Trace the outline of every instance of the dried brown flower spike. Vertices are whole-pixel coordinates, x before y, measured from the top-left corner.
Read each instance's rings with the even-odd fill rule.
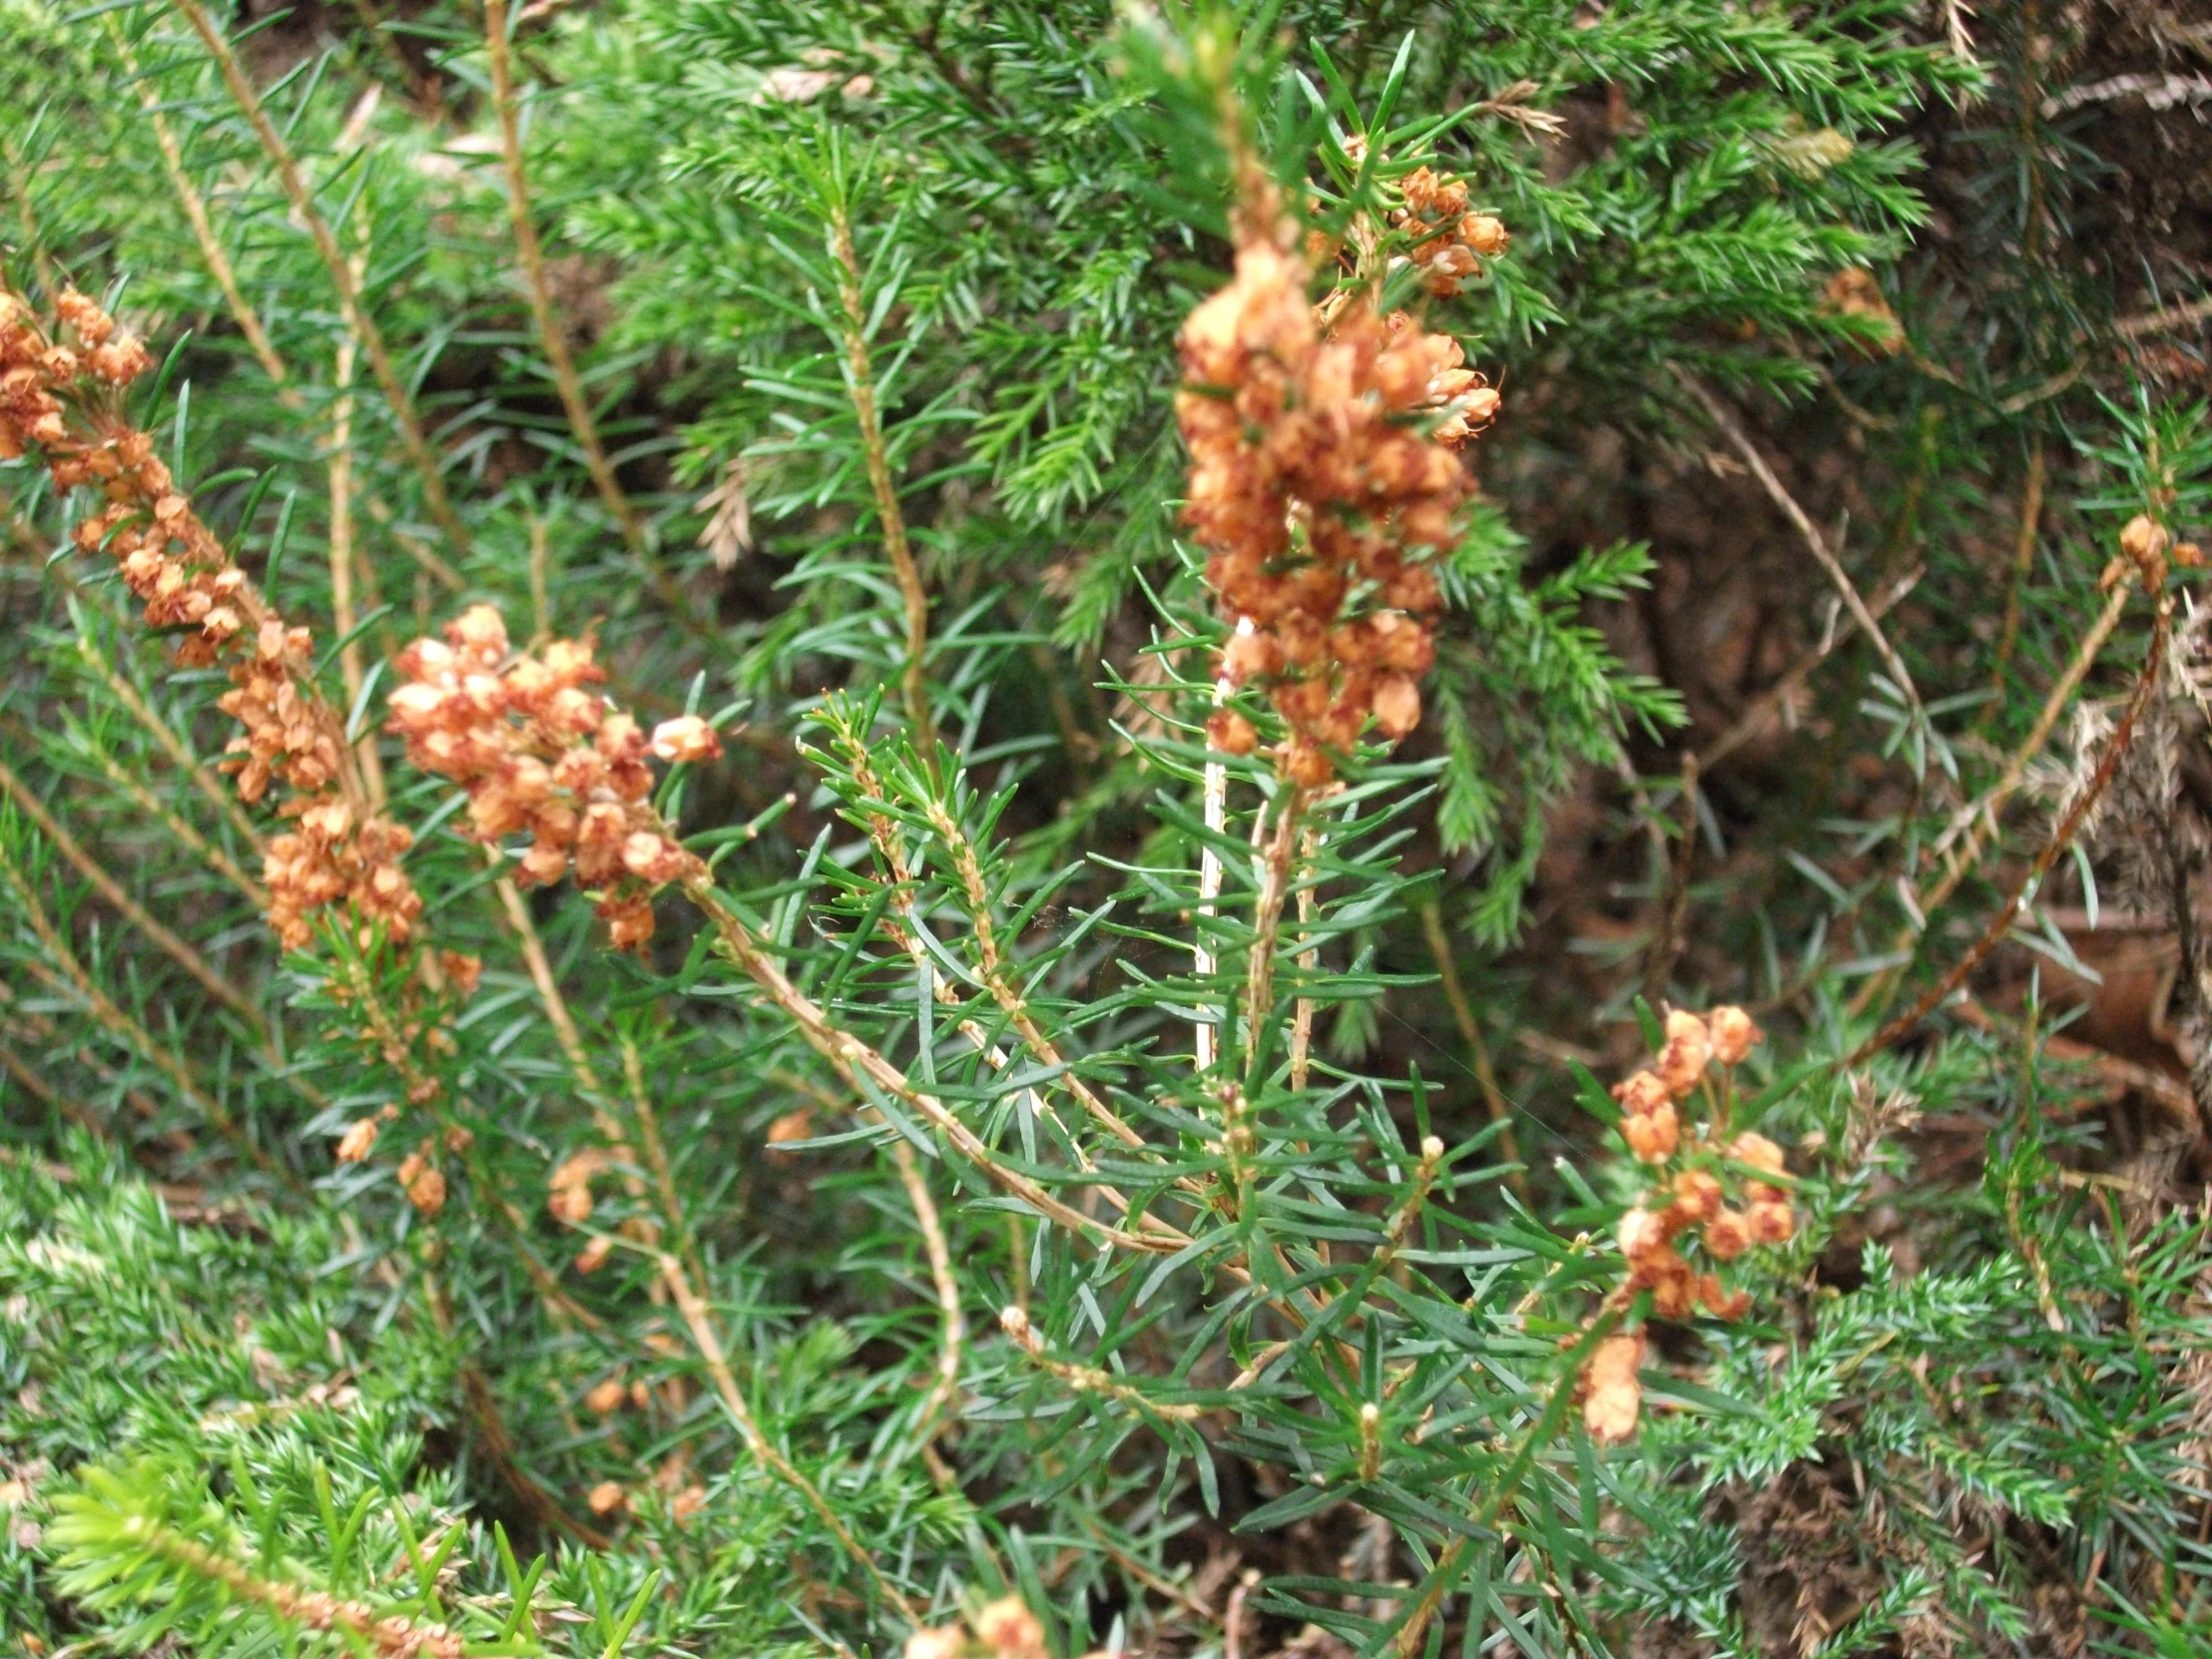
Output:
[[[1693,1096],[1712,1101],[1706,1082],[1714,1062],[1732,1069],[1764,1036],[1743,1008],[1722,1005],[1702,1016],[1679,1008],[1667,1014],[1664,1043],[1651,1068],[1636,1072],[1611,1091],[1622,1112],[1622,1135],[1636,1159],[1654,1167],[1652,1187],[1615,1227],[1627,1271],[1605,1304],[1614,1313],[1626,1312],[1638,1295],[1649,1292],[1654,1317],[1685,1320],[1699,1309],[1721,1320],[1738,1320],[1750,1309],[1749,1295],[1728,1290],[1716,1275],[1696,1271],[1681,1246],[1694,1243],[1716,1264],[1730,1263],[1756,1244],[1781,1244],[1793,1236],[1796,1222],[1785,1190],[1770,1181],[1742,1176],[1745,1169],[1784,1178],[1783,1152],[1767,1137],[1746,1131],[1722,1142],[1726,1130],[1707,1123],[1685,1136],[1684,1112]],[[1600,1440],[1622,1439],[1635,1427],[1640,1391],[1634,1376],[1644,1348],[1641,1334],[1609,1337],[1594,1350],[1584,1375],[1585,1423]],[[1742,1208],[1730,1208],[1724,1177],[1739,1179]],[[1733,1080],[1722,1078],[1720,1117],[1724,1123]]]
[[[617,948],[640,948],[654,933],[652,894],[664,884],[699,873],[704,866],[675,839],[647,802],[654,784],[648,758],[682,763],[720,755],[720,740],[704,720],[688,715],[662,723],[648,738],[633,719],[584,687],[604,680],[589,642],[553,640],[541,657],[512,653],[503,621],[495,608],[478,604],[447,626],[444,640],[419,639],[397,659],[404,683],[391,694],[388,729],[404,737],[412,764],[458,782],[469,798],[470,834],[487,844],[526,831],[534,843],[519,861],[522,880],[547,885],[569,873],[601,894],[598,909]]]
[[[1452,446],[1495,411],[1497,400],[1449,338],[1427,332],[1403,312],[1379,317],[1366,290],[1340,290],[1320,315],[1307,294],[1312,273],[1294,231],[1264,191],[1241,212],[1235,279],[1192,312],[1180,334],[1185,376],[1176,411],[1193,459],[1185,518],[1208,551],[1207,578],[1236,629],[1219,666],[1228,686],[1262,685],[1292,733],[1276,757],[1282,773],[1305,788],[1324,786],[1369,723],[1393,742],[1413,730],[1420,717],[1418,680],[1434,659],[1430,624],[1442,598],[1429,559],[1455,538],[1454,514],[1472,486]],[[1244,716],[1225,710],[1209,726],[1210,740],[1227,753],[1250,753],[1258,738]]]
[[[311,636],[272,611],[180,491],[149,436],[126,420],[117,394],[152,363],[148,352],[93,300],[72,288],[62,292],[56,311],[77,345],[51,341],[21,298],[0,289],[0,457],[17,457],[35,447],[58,488],[96,487],[105,507],[77,523],[72,539],[86,555],[107,549],[154,627],[180,630],[179,664],[199,668],[228,661],[233,687],[218,704],[244,728],[223,764],[247,804],[261,804],[275,781],[291,792],[278,809],[295,827],[269,842],[264,865],[272,925],[288,948],[308,944],[317,911],[345,905],[365,948],[378,924],[394,942],[407,939],[423,906],[397,863],[412,841],[411,832],[372,814],[344,736],[343,723],[311,685]]]

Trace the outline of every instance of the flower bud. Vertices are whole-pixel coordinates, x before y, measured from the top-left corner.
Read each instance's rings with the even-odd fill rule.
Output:
[[[1663,1163],[1674,1154],[1678,1146],[1679,1132],[1677,1113],[1672,1102],[1666,1102],[1649,1114],[1626,1116],[1622,1123],[1622,1132],[1631,1152],[1640,1161],[1651,1164]]]
[[[990,1603],[975,1615],[973,1626],[976,1639],[1003,1659],[1041,1659],[1045,1652],[1044,1633],[1041,1623],[1019,1598],[1009,1596]]]
[[[958,1624],[918,1628],[909,1635],[903,1647],[903,1659],[957,1659],[965,1646],[965,1634]]]
[[[1652,1071],[1641,1070],[1613,1088],[1611,1095],[1627,1114],[1634,1116],[1646,1115],[1669,1103],[1671,1097],[1664,1082]]]
[[[1495,257],[1505,252],[1511,241],[1510,235],[1500,221],[1487,215],[1469,215],[1461,220],[1458,229],[1459,240],[1474,253],[1486,257]]]
[[[686,715],[660,723],[654,730],[651,741],[652,752],[659,759],[673,763],[697,762],[715,759],[723,752],[719,737],[706,721],[695,715]]]
[[[1717,1261],[1730,1261],[1743,1254],[1753,1241],[1752,1229],[1748,1218],[1741,1212],[1723,1208],[1707,1222],[1702,1235],[1705,1248]]]
[[[1724,1066],[1738,1065],[1765,1036],[1744,1009],[1730,1004],[1711,1009],[1707,1017],[1715,1057]]]
[[[2138,515],[2128,521],[2120,532],[2119,543],[2122,553],[2140,566],[2156,560],[2166,551],[2170,539],[2166,530],[2148,515]]]
[[[1258,735],[1251,722],[1235,710],[1223,709],[1215,712],[1208,721],[1206,730],[1210,747],[1221,753],[1240,756],[1253,754],[1258,742]]]
[[[1670,1093],[1678,1099],[1690,1092],[1703,1077],[1712,1056],[1712,1043],[1705,1021],[1689,1010],[1671,1010],[1666,1019],[1666,1040],[1657,1062],[1657,1072]]]
[[[1763,1135],[1747,1131],[1736,1137],[1729,1147],[1729,1156],[1737,1162],[1770,1173],[1779,1174],[1784,1172],[1784,1155],[1777,1144]]]

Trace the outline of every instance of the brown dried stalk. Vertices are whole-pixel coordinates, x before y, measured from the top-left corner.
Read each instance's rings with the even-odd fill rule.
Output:
[[[1971,947],[1910,1009],[1894,1018],[1841,1063],[1844,1068],[1855,1067],[1915,1029],[1928,1014],[1946,999],[1997,945],[2023,910],[2027,898],[2064,851],[2110,782],[2129,746],[2162,672],[2171,635],[2172,599],[2159,595],[2145,661],[2128,702],[2094,770],[2026,871]]]
[[[354,404],[352,385],[357,353],[357,336],[349,332],[335,349],[334,379],[336,391],[327,468],[330,495],[327,561],[332,593],[332,625],[342,642],[338,658],[349,709],[359,702],[364,673],[360,642],[354,636],[356,619],[353,601],[352,420]],[[368,806],[381,812],[387,795],[381,760],[372,734],[365,733],[354,747]],[[357,256],[353,270],[357,280],[361,268]]]
[[[882,1571],[821,1491],[764,1433],[729,1366],[709,1310],[674,1257],[664,1252],[659,1259],[662,1277],[715,1383],[716,1389],[749,1448],[784,1480],[798,1490],[850,1558],[863,1568],[880,1594],[912,1623],[921,1624],[921,1611]]]
[[[901,687],[917,752],[932,769],[936,736],[926,691],[925,668],[929,602],[909,543],[877,411],[874,379],[865,335],[866,319],[861,274],[847,216],[841,204],[831,210],[831,246],[839,268],[839,288],[850,395],[860,432],[863,456],[882,529],[884,546],[903,600],[907,635]]]
[[[256,89],[202,0],[171,0],[213,57],[235,104],[248,121],[274,167],[291,208],[308,232],[332,281],[346,327],[360,339],[375,376],[393,412],[403,446],[422,479],[427,507],[457,552],[467,553],[472,538],[448,495],[439,462],[431,450],[413,400],[398,375],[379,327],[362,307],[355,276],[330,228],[318,209],[289,147],[270,119]]]
[[[1000,1325],[1008,1337],[1034,1364],[1078,1392],[1097,1394],[1114,1398],[1152,1415],[1186,1421],[1200,1420],[1210,1408],[1193,1402],[1167,1402],[1156,1399],[1104,1370],[1059,1360],[1045,1353],[1042,1340],[1021,1308],[1010,1306],[1001,1311]]]
[[[343,1631],[357,1643],[389,1659],[462,1659],[463,1639],[439,1623],[419,1624],[399,1615],[381,1615],[361,1602],[339,1599],[325,1591],[308,1591],[281,1582],[259,1578],[245,1565],[198,1542],[147,1516],[132,1516],[131,1536],[135,1545],[180,1564],[198,1576],[221,1584],[236,1597],[257,1604],[287,1620],[321,1632]]]
[[[1171,1254],[1190,1243],[1188,1236],[1147,1215],[1144,1234],[1132,1234],[1074,1210],[1031,1179],[1002,1166],[983,1143],[937,1099],[912,1085],[898,1067],[862,1040],[834,1025],[821,1008],[794,985],[770,951],[736,915],[709,877],[699,876],[684,883],[687,894],[715,928],[724,953],[761,987],[839,1076],[865,1098],[874,1090],[890,1096],[919,1113],[991,1181],[1041,1215],[1114,1246],[1149,1254]],[[1102,1187],[1102,1195],[1121,1199],[1120,1209],[1127,1210],[1127,1198]]]
[[[1499,1155],[1514,1167],[1509,1179],[1515,1190],[1524,1200],[1530,1195],[1526,1172],[1520,1165],[1520,1156],[1511,1122],[1511,1108],[1497,1080],[1486,1042],[1459,980],[1454,956],[1438,905],[1432,898],[1419,906],[1424,935],[1436,964],[1445,998],[1467,1047],[1490,1121],[1501,1126],[1497,1139]]]
[[[519,132],[519,110],[512,73],[507,0],[484,0],[484,19],[493,101],[498,120],[510,219],[534,323],[568,421],[583,453],[593,485],[658,596],[695,631],[704,626],[690,597],[653,554],[643,518],[623,488],[608,457],[558,314],[532,210]]]
[[[199,830],[168,807],[167,803],[130,774],[114,758],[103,751],[96,756],[104,777],[211,868],[217,871],[259,910],[267,910],[271,901],[267,888],[247,874],[223,849],[209,841]]]
[[[2028,471],[2004,613],[1991,674],[1992,710],[1996,707],[2016,645],[2021,618],[2024,589],[2031,570],[2042,506],[2045,474],[2045,449],[2040,432],[2031,437]]]
[[[1817,525],[1784,485],[1726,405],[1690,373],[1676,365],[1673,372],[1744,461],[1774,503],[1792,523],[1844,601],[1858,627],[1874,645],[1884,665],[1919,720],[1925,725],[1928,716],[1904,663]]]
[[[1721,760],[1761,734],[1771,720],[1802,692],[1815,670],[1857,630],[1856,619],[1846,614],[1827,630],[1822,642],[1806,653],[1748,707],[1718,740],[1696,755],[1700,772],[1710,772]],[[1924,572],[1918,568],[1906,574],[1870,602],[1869,612],[1880,621],[1917,586]]]
[[[143,75],[125,30],[112,12],[107,15],[108,30],[123,65],[136,86],[139,99],[164,160],[165,169],[210,272],[224,295],[227,306],[266,373],[279,388],[278,395],[289,409],[302,405],[296,388],[289,386],[286,366],[275,348],[256,308],[244,293],[226,250],[213,227],[205,202],[186,170],[182,147],[166,118],[150,80]]]
[[[261,1010],[230,981],[214,970],[194,947],[148,913],[117,879],[48,812],[41,801],[5,762],[0,760],[0,788],[33,823],[45,838],[89,880],[104,899],[218,999],[267,1036]]]
[[[2071,660],[2048,694],[2028,735],[2014,751],[1995,784],[1958,814],[1936,843],[1936,852],[1945,857],[1943,872],[1930,891],[1913,902],[1921,923],[1908,923],[1893,940],[1892,951],[1906,951],[1923,935],[1928,921],[1977,864],[1996,830],[1999,814],[2023,782],[2028,765],[2038,755],[2075,692],[2090,671],[2115,628],[2126,603],[2131,576],[2116,584],[2098,618],[2080,641]],[[1904,971],[1903,963],[1870,977],[1846,1006],[1855,1016],[1884,995]],[[1953,850],[1947,844],[1963,830],[1964,842]]]
[[[182,738],[133,685],[101,653],[88,634],[79,633],[78,653],[108,690],[202,794],[217,807],[256,852],[267,851],[260,831],[231,789],[191,751]],[[262,902],[267,903],[266,890]]]
[[[933,801],[929,808],[929,822],[950,853],[974,936],[982,980],[1034,1057],[1042,1064],[1058,1071],[1057,1081],[1076,1097],[1088,1115],[1125,1145],[1135,1150],[1147,1145],[1142,1136],[1123,1119],[1067,1064],[1055,1045],[1037,1025],[1025,1002],[1008,976],[992,922],[989,893],[973,844],[950,815]]]
[[[33,883],[6,848],[0,845],[0,880],[14,893],[20,914],[60,972],[30,963],[31,971],[56,989],[83,1002],[96,1020],[165,1076],[183,1099],[202,1115],[251,1164],[300,1195],[306,1191],[298,1177],[275,1160],[266,1149],[246,1135],[229,1111],[200,1085],[187,1064],[154,1037],[102,990],[43,906]]]

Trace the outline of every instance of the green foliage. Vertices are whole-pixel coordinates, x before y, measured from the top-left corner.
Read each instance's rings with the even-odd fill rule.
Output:
[[[314,684],[373,756],[425,918],[413,946],[333,920],[285,954],[261,915],[274,817],[233,794],[221,670],[182,668],[74,530],[97,501],[0,460],[9,654],[0,685],[0,1633],[30,1654],[476,1653],[874,1654],[1014,1596],[1056,1653],[1932,1654],[2083,1641],[2180,1654],[2207,1617],[2202,1198],[2177,1197],[2191,1130],[2106,1115],[2039,1005],[1857,1052],[1980,927],[1929,908],[1957,845],[2076,651],[2121,521],[2198,527],[2212,481],[2205,411],[2118,371],[2110,276],[2055,257],[2092,205],[2044,130],[2033,40],[1993,22],[1977,59],[1900,0],[1721,8],[1695,0],[1302,0],[1262,7],[650,1],[508,10],[516,103],[501,112],[479,7],[276,16],[230,39],[306,191],[296,202],[185,5],[72,12],[0,0],[5,276],[48,307],[65,278],[106,294],[162,361],[124,405],[269,602],[315,632]],[[1504,391],[1503,416],[1465,451],[1484,488],[1437,569],[1448,603],[1415,737],[1346,757],[1343,789],[1312,800],[1204,739],[1224,624],[1181,527],[1176,330],[1229,270],[1228,119],[1320,231],[1372,232],[1416,166],[1460,176],[1515,239],[1453,297],[1377,276]],[[664,895],[651,947],[619,954],[577,893],[512,889],[516,844],[469,840],[467,803],[381,733],[403,647],[481,601],[523,642],[593,636],[621,708],[712,717],[731,753],[661,775],[652,802],[714,875]],[[1681,671],[1623,623],[1666,597],[1664,489],[1742,472],[1695,393],[1796,408],[1794,485],[1845,454],[1843,560],[1869,594],[1925,563],[1898,663],[1843,642],[1793,770],[1732,805],[1659,745],[1714,743]],[[1621,1212],[1657,1193],[1601,1087],[1656,1036],[1652,1004],[1755,1003],[1771,1042],[1684,1111],[1787,1146],[1796,1235],[1713,1268],[1750,1314],[1661,1320],[1622,1286]],[[2028,899],[2141,899],[2203,849],[2139,805],[2200,759],[2204,639],[2186,609],[2133,741],[2109,736],[2166,594],[2134,593],[2077,699],[2076,777],[2115,758],[2100,839]],[[1601,1445],[1578,1410],[1580,1365],[1622,1323],[1650,1332],[1639,1437]],[[2046,455],[2054,523],[1997,607],[1979,545],[2017,539],[1996,489]],[[1987,166],[1937,215],[1924,168],[1985,95]],[[514,238],[502,112],[550,255],[542,295]],[[405,395],[396,402],[307,226],[327,223]],[[1602,512],[1560,510],[1565,485],[1610,443],[1636,455]],[[427,430],[453,524],[404,438],[408,407]],[[575,385],[540,347],[541,300],[579,358]],[[1825,572],[1770,604],[1820,623]],[[2066,933],[1994,924],[2075,968]],[[1579,895],[1541,872],[1587,853]]]

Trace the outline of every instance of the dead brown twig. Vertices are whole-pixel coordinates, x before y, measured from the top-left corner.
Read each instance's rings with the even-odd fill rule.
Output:
[[[1946,999],[2002,939],[2036,887],[2068,845],[2110,782],[2129,746],[2162,672],[2171,635],[2172,599],[2161,593],[2154,615],[2153,631],[2142,668],[2128,702],[2092,773],[2012,891],[1972,945],[1953,963],[1952,967],[1910,1008],[1898,1015],[1841,1063],[1846,1068],[1858,1065],[1915,1029],[1928,1014]]]
[[[1689,372],[1676,366],[1675,375],[1741,457],[1777,507],[1790,520],[1841,597],[1858,627],[1870,640],[1915,718],[1925,726],[1927,715],[1909,671],[1818,526],[1785,487],[1729,408]]]

